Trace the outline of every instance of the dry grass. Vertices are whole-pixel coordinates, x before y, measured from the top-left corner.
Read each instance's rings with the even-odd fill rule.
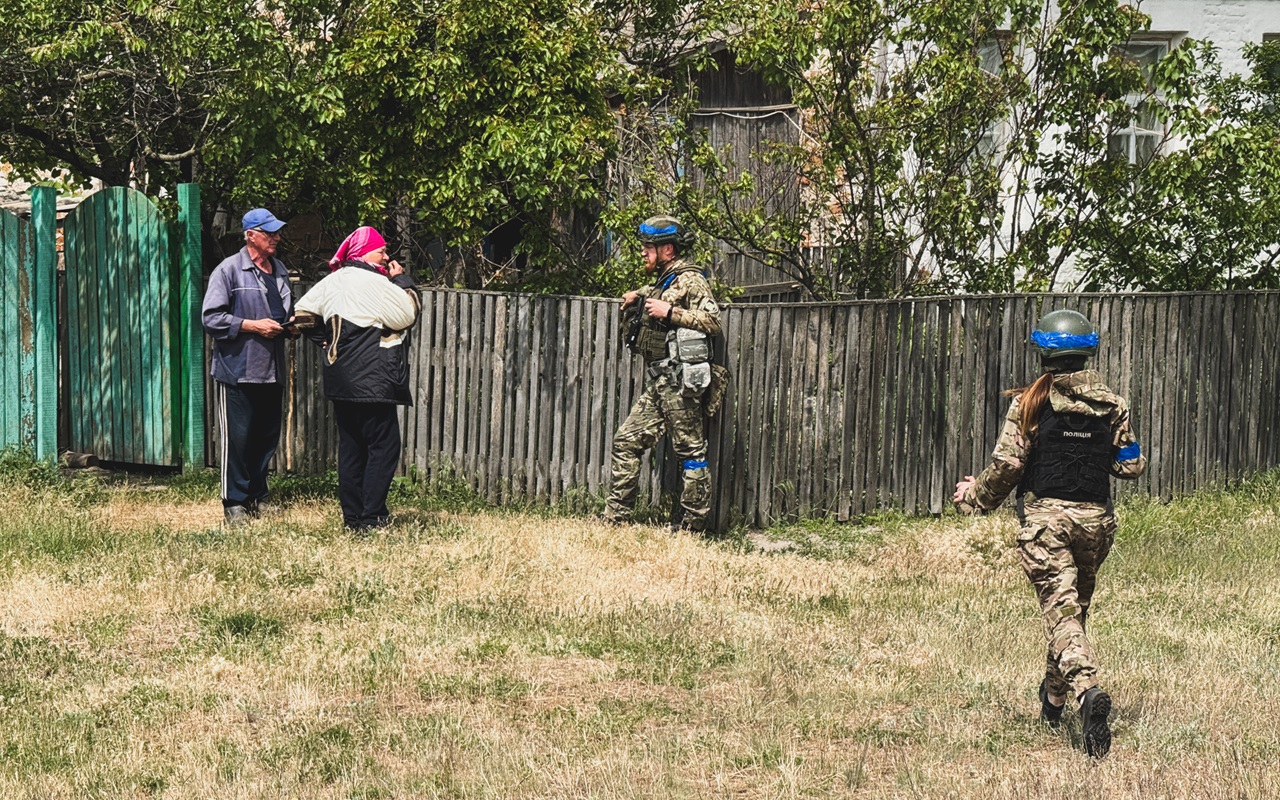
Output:
[[[334,502],[297,500],[282,517],[223,532],[215,499],[127,486],[87,495],[11,482],[0,496],[0,728],[2,797],[684,797],[1263,798],[1280,796],[1277,656],[1280,649],[1280,524],[1273,482],[1166,506],[1131,505],[1090,623],[1116,705],[1116,749],[1098,764],[1080,755],[1074,715],[1059,734],[1040,728],[1034,691],[1043,659],[1039,622],[1011,546],[1013,518],[878,521],[862,528],[808,527],[805,552],[762,553],[736,542],[714,543],[640,526],[613,530],[584,519],[413,510],[383,536],[361,541],[341,533]]]

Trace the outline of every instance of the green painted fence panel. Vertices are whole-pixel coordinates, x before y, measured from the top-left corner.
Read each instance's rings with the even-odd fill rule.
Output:
[[[34,336],[33,349],[35,368],[33,448],[37,457],[42,459],[51,458],[57,455],[59,376],[57,318],[57,228],[56,209],[57,195],[54,189],[47,187],[33,187],[31,191],[33,240],[32,311]]]
[[[54,252],[56,241],[54,214],[55,196],[51,189],[38,188],[33,190],[32,220],[25,220],[7,211],[0,211],[0,447],[20,446],[31,449],[39,459],[56,455],[57,381],[55,302],[56,282]]]
[[[30,267],[31,255],[31,225],[8,212],[0,211],[0,242],[3,267],[0,271],[0,330],[3,334],[0,338],[0,444],[7,446],[27,444],[23,422],[24,410],[30,413],[32,399],[22,384],[22,374],[29,361],[23,354],[25,341],[31,332],[22,325],[24,299],[18,290],[22,282],[21,277]]]
[[[179,301],[176,305],[179,315],[179,330],[182,364],[180,410],[183,418],[184,464],[191,468],[204,466],[206,445],[204,423],[205,387],[204,335],[201,317],[203,294],[203,279],[201,253],[202,233],[200,226],[200,192],[197,184],[181,184],[176,188],[180,209],[178,233],[182,238],[181,256],[178,266]]]
[[[168,225],[152,201],[143,194],[124,187],[110,187],[88,197],[65,219],[68,378],[73,406],[69,415],[69,449],[93,453],[108,462],[170,466],[182,464],[183,422],[180,404],[182,365],[177,323],[181,321]]]

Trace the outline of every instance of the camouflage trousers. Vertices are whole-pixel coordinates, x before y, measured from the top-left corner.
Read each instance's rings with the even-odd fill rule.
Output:
[[[1018,537],[1018,547],[1024,569],[1037,594],[1048,644],[1046,667],[1046,687],[1050,695],[1079,697],[1098,684],[1098,669],[1094,653],[1085,633],[1086,617],[1096,585],[1097,572],[1111,550],[1116,526],[1114,515],[1102,504],[1028,497],[1022,515],[1022,527]]]
[[[683,525],[694,530],[704,530],[710,512],[711,482],[707,459],[704,410],[701,396],[685,397],[670,376],[663,375],[647,384],[626,419],[614,435],[611,465],[611,488],[605,512],[606,518],[617,521],[629,520],[637,500],[641,453],[655,445],[665,431],[670,437],[672,448],[682,463],[682,493]]]

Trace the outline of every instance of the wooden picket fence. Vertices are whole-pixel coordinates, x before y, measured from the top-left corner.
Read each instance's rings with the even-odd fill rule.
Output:
[[[948,502],[956,480],[984,467],[1008,406],[999,390],[1023,385],[1037,375],[1038,363],[1026,340],[1042,311],[1076,308],[1098,324],[1102,340],[1097,366],[1112,387],[1130,399],[1135,427],[1151,463],[1145,477],[1120,489],[1166,498],[1235,479],[1280,464],[1280,349],[1280,293],[1069,295],[1000,295],[817,304],[729,305],[723,310],[724,340],[718,357],[732,372],[725,409],[709,428],[718,524],[766,525],[782,519],[819,516],[845,520],[883,509],[937,514]],[[607,491],[611,438],[641,387],[640,366],[620,347],[618,303],[607,299],[429,290],[423,293],[423,315],[412,342],[415,406],[403,414],[404,466],[423,477],[452,474],[491,501],[554,503],[571,493]],[[319,383],[318,348],[299,342],[281,457],[286,468],[304,472],[326,469],[334,462],[335,436]],[[650,469],[647,490],[658,491],[659,469]]]

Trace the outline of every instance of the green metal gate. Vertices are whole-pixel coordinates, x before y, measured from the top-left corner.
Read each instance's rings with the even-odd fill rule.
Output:
[[[68,432],[70,450],[92,453],[107,462],[170,466],[203,464],[203,415],[189,410],[203,408],[202,355],[199,330],[199,265],[198,188],[188,185],[179,187],[178,198],[182,213],[173,233],[155,204],[143,194],[125,187],[110,187],[87,197],[64,220],[66,283],[66,379],[70,401]]]
[[[30,222],[0,209],[0,447],[27,447],[41,459],[56,454],[57,408],[56,310],[55,211],[56,197],[52,189],[39,188],[32,190],[32,213]]]

